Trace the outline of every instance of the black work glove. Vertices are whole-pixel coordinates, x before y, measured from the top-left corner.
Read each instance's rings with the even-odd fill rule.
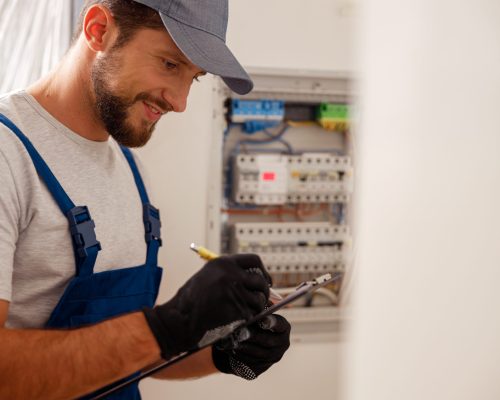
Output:
[[[274,314],[267,317],[259,323],[246,328],[242,328],[231,335],[229,339],[223,340],[215,344],[212,348],[212,356],[215,366],[222,372],[236,375],[248,380],[254,379],[273,365],[280,360],[290,344],[290,334],[291,326],[285,318],[278,314]]]
[[[168,359],[182,352],[202,347],[233,331],[245,321],[263,310],[268,302],[270,278],[258,256],[253,254],[240,254],[234,256],[222,257],[209,261],[180,288],[175,296],[169,301],[152,309],[148,308],[143,310],[148,323],[160,347],[163,359]]]

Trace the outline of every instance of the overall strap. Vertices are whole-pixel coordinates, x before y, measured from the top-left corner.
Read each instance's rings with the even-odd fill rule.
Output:
[[[97,241],[94,229],[95,225],[86,206],[76,206],[66,193],[41,156],[30,141],[10,119],[0,113],[0,122],[12,131],[19,139],[25,147],[34,164],[36,171],[44,182],[62,212],[68,219],[75,257],[77,276],[87,276],[92,274],[98,252],[101,248],[100,243]]]
[[[143,219],[145,231],[145,240],[147,244],[147,248],[146,265],[151,266],[157,266],[158,262],[158,254],[159,248],[162,244],[161,235],[161,223],[159,210],[150,204],[146,189],[133,155],[129,148],[124,146],[120,146],[123,153],[132,171],[137,188],[139,192],[143,208]]]

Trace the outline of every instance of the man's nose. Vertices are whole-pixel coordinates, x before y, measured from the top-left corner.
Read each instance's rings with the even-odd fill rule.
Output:
[[[191,86],[191,82],[187,83],[183,82],[179,82],[175,87],[171,87],[163,90],[163,98],[171,105],[174,112],[184,112],[186,108],[187,104],[187,100]]]

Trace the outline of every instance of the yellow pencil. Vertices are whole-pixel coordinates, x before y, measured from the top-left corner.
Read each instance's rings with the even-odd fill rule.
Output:
[[[197,253],[200,257],[208,261],[213,259],[219,257],[219,255],[201,246],[198,246],[191,242],[190,249]],[[279,301],[283,300],[283,297],[272,288],[270,288],[270,301],[274,304]]]

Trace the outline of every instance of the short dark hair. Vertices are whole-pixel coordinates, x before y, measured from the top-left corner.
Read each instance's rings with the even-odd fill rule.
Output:
[[[151,8],[132,0],[86,0],[80,13],[77,26],[73,36],[73,42],[77,40],[82,31],[83,21],[85,14],[92,5],[101,4],[109,9],[114,18],[119,30],[119,35],[117,41],[114,45],[115,49],[121,47],[129,41],[139,29],[149,28],[150,29],[165,29],[164,25],[158,12]]]

